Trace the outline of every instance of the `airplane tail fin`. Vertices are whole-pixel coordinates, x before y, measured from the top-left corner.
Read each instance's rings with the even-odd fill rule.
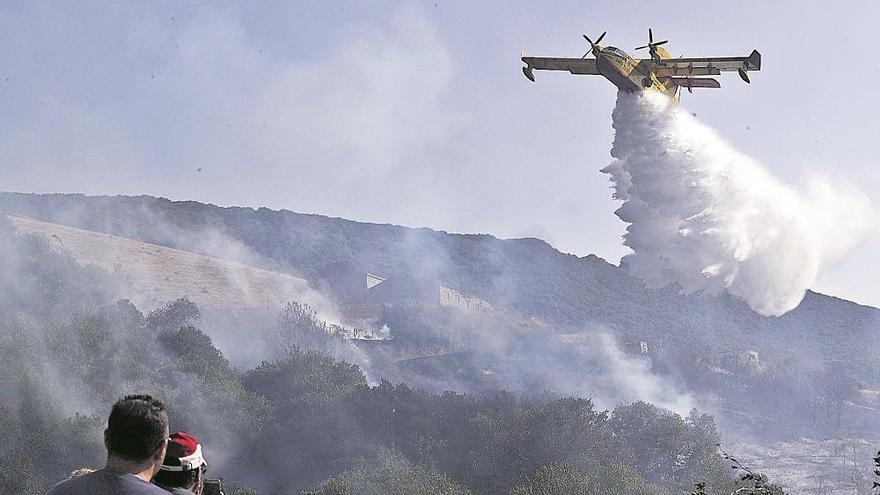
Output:
[[[761,54],[757,50],[753,50],[746,62],[748,70],[760,70],[761,66]]]

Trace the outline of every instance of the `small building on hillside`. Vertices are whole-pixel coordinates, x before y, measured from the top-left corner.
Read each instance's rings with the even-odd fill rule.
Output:
[[[465,295],[451,288],[439,286],[439,305],[453,307],[466,312],[490,312],[493,308],[489,302],[479,298]]]
[[[411,303],[452,307],[468,312],[487,312],[493,309],[491,304],[485,300],[443,285],[438,282],[404,273],[389,274],[363,271],[350,263],[334,263],[324,268],[312,284],[322,292],[331,294],[342,305],[353,307],[357,305],[393,305],[403,303]]]

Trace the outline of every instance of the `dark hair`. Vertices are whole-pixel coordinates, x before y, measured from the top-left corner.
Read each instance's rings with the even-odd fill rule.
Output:
[[[191,488],[197,481],[199,476],[199,472],[205,468],[201,466],[197,468],[185,471],[170,471],[162,470],[158,471],[152,480],[154,484],[167,488]]]
[[[113,405],[105,432],[105,444],[109,455],[132,461],[144,461],[150,458],[168,435],[168,417],[164,404],[159,400],[147,395],[127,395]]]

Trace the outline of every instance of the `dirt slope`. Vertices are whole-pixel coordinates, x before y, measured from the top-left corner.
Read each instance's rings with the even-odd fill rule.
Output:
[[[131,284],[125,295],[141,308],[149,309],[179,297],[186,296],[204,308],[252,309],[279,307],[291,300],[314,303],[320,296],[310,288],[305,280],[289,275],[177,249],[36,220],[29,218],[9,215],[8,217],[19,231],[42,235],[54,246],[68,253],[81,264],[93,264],[111,271],[122,271]]]

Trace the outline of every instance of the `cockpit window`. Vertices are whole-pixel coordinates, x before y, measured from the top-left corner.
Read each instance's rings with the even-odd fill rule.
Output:
[[[626,54],[621,49],[614,47],[609,47],[611,46],[607,47],[602,51],[604,52],[622,57],[626,57]]]

